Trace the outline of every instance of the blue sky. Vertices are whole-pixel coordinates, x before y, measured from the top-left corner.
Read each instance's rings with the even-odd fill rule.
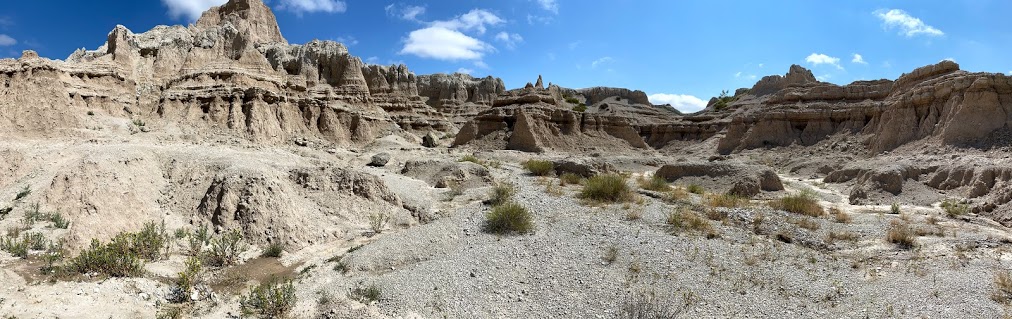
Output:
[[[1012,74],[1012,23],[1008,23],[1012,0],[847,1],[795,0],[770,1],[580,0],[514,0],[406,1],[362,0],[268,0],[278,17],[282,32],[291,43],[304,43],[315,39],[344,41],[354,55],[376,64],[406,63],[417,74],[462,71],[477,76],[492,75],[503,78],[509,88],[519,87],[543,74],[546,81],[569,87],[611,86],[645,90],[655,103],[671,103],[684,111],[693,111],[722,90],[749,87],[763,75],[784,74],[792,63],[810,68],[820,80],[841,84],[863,79],[894,78],[915,68],[945,59],[956,60],[964,70]],[[23,49],[37,50],[44,58],[63,59],[77,48],[97,49],[117,23],[140,33],[160,24],[186,24],[194,21],[201,11],[226,0],[93,0],[89,1],[11,1],[0,14],[0,57],[17,57]]]

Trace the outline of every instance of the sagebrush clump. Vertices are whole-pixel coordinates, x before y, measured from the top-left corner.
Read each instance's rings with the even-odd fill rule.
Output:
[[[524,234],[532,232],[534,227],[531,215],[526,208],[519,204],[513,202],[509,202],[495,207],[486,215],[486,221],[484,226],[485,232],[500,234],[512,234],[510,233]]]
[[[786,196],[772,202],[770,205],[773,208],[797,214],[800,214],[813,217],[818,217],[823,216],[825,212],[822,206],[818,204],[815,194],[809,190],[804,190],[804,191],[794,194]]]
[[[516,192],[515,188],[512,184],[508,183],[499,183],[493,187],[489,194],[489,198],[487,201],[488,204],[492,206],[498,206],[506,203],[511,201]]]
[[[617,202],[630,201],[634,198],[634,194],[626,182],[625,177],[617,174],[605,174],[595,176],[588,179],[581,190],[580,197],[584,199],[602,202]]]
[[[532,160],[534,159],[523,162],[522,165],[523,167],[534,176],[547,176],[551,175],[554,171],[554,163],[550,161],[546,160]]]
[[[904,249],[911,249],[917,245],[916,235],[913,229],[906,223],[900,220],[893,220],[888,229],[886,235],[886,241],[894,244],[898,247]]]
[[[226,232],[219,237],[210,240],[211,249],[204,255],[206,264],[217,267],[235,265],[239,260],[239,255],[248,248],[248,244],[243,241],[244,237],[242,233],[239,229],[233,229]]]
[[[248,316],[254,316],[260,318],[282,318],[287,317],[288,313],[293,309],[297,301],[294,285],[291,280],[276,280],[270,280],[250,289],[249,293],[240,297],[240,309],[243,315]]]
[[[663,178],[658,176],[654,176],[648,179],[643,178],[638,181],[640,188],[653,191],[660,192],[666,192],[672,189],[669,182]]]

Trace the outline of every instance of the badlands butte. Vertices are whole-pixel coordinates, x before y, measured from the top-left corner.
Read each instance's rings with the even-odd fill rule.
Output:
[[[604,87],[572,89],[538,80],[519,89],[507,89],[501,79],[457,74],[416,75],[405,66],[369,65],[336,42],[287,43],[270,9],[259,0],[234,0],[206,11],[193,26],[160,26],[140,34],[117,25],[98,50],[78,50],[64,60],[45,59],[30,51],[0,62],[0,312],[4,318],[192,318],[265,317],[320,318],[667,318],[790,317],[823,318],[1008,318],[1012,312],[1012,232],[1012,76],[967,72],[949,60],[915,69],[894,80],[859,81],[843,86],[819,81],[800,65],[711,100],[705,110],[688,115],[650,102],[642,91]]]

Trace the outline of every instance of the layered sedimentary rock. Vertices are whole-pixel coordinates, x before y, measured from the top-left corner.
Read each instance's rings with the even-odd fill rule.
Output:
[[[403,66],[367,66],[338,42],[314,41],[304,45],[290,45],[282,36],[272,12],[259,0],[233,0],[209,10],[191,27],[160,26],[138,35],[119,25],[108,35],[106,44],[94,51],[78,50],[65,61],[41,59],[29,51],[19,60],[0,60],[0,96],[12,96],[0,103],[0,123],[9,133],[51,135],[79,128],[80,116],[87,111],[100,112],[113,116],[163,120],[201,131],[212,130],[226,131],[260,142],[282,142],[298,136],[313,136],[338,143],[368,141],[377,135],[400,130],[451,130],[452,126],[442,114],[425,104],[418,92],[415,76]]]
[[[418,94],[427,99],[427,104],[445,115],[458,125],[465,123],[479,113],[490,108],[498,95],[506,91],[504,82],[500,79],[489,76],[484,78],[475,78],[469,75],[460,73],[452,74],[437,74],[417,76]]]

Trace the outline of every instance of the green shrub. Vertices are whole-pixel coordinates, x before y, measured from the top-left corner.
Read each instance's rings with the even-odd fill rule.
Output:
[[[19,232],[13,232],[9,231],[6,237],[0,239],[0,249],[9,253],[15,257],[23,258],[27,258],[28,254],[28,244],[23,238],[19,237]]]
[[[728,106],[733,102],[737,100],[737,98],[729,95],[727,90],[722,90],[721,94],[717,97],[717,101],[715,102],[714,107],[717,110],[722,110]]]
[[[667,217],[666,222],[674,232],[691,231],[705,233],[709,233],[713,232],[713,227],[705,218],[694,212],[684,209],[679,209],[671,212]]]
[[[369,219],[370,228],[377,234],[381,233],[390,219],[390,216],[385,213],[382,212],[378,213],[374,213],[370,214]]]
[[[295,289],[292,281],[288,280],[282,283],[277,280],[270,280],[255,287],[251,288],[249,294],[240,297],[240,309],[243,315],[248,316],[253,316],[261,318],[284,318],[293,309],[297,301],[297,297],[295,293]]]
[[[228,266],[238,263],[240,254],[248,248],[248,244],[243,241],[244,237],[240,229],[233,229],[226,232],[219,237],[210,240],[210,249],[205,256],[205,263],[215,267]]]
[[[786,196],[772,202],[770,206],[773,208],[797,214],[800,214],[813,217],[819,217],[825,214],[825,212],[821,205],[819,205],[813,192],[809,190],[804,190],[804,191],[794,194]]]
[[[532,232],[534,227],[531,216],[526,208],[516,203],[510,202],[494,207],[486,216],[486,221],[484,227],[485,231],[491,233],[503,234],[514,233],[524,234]]]
[[[897,220],[893,220],[886,234],[886,241],[894,244],[900,248],[905,249],[910,249],[917,245],[916,236],[912,228],[904,222]]]
[[[275,242],[271,242],[263,251],[260,257],[275,258],[280,258],[283,253],[284,247],[281,243]]]
[[[890,212],[891,214],[895,214],[897,215],[901,213],[900,205],[897,203],[893,203],[890,207]]]
[[[5,207],[0,208],[0,220],[4,219],[9,213],[13,211],[13,207],[9,206]]]
[[[700,185],[696,184],[691,184],[686,187],[686,190],[690,193],[694,194],[701,195],[705,193],[705,189]]]
[[[574,104],[579,104],[580,102],[578,98],[569,96],[564,97],[564,98],[567,103]]]
[[[611,202],[628,201],[633,199],[633,194],[623,176],[615,174],[605,174],[592,177],[586,181],[580,194],[580,197],[585,199],[604,202]]]
[[[511,201],[516,192],[515,188],[512,184],[508,183],[501,183],[492,188],[489,194],[488,204],[492,206],[499,206]]]
[[[50,243],[41,257],[44,263],[40,270],[43,274],[47,274],[55,272],[57,270],[56,263],[64,258],[65,252],[62,242],[54,244]]]
[[[30,204],[23,217],[23,223],[26,228],[32,228],[35,222],[45,220],[45,215],[41,212],[39,203]]]
[[[42,233],[32,232],[27,232],[22,234],[22,239],[27,245],[30,250],[45,250],[49,244],[49,242]]]
[[[951,218],[955,218],[959,216],[967,214],[970,210],[968,205],[964,203],[951,199],[946,199],[940,204],[941,208],[945,211],[947,216]]]
[[[356,287],[348,294],[351,299],[357,300],[363,303],[368,303],[380,300],[382,292],[380,288],[374,284],[367,287],[361,287],[363,286]]]
[[[464,155],[461,159],[457,160],[460,162],[469,162],[477,164],[485,166],[484,165],[484,163],[480,159],[473,155]]]
[[[564,173],[559,177],[561,186],[564,186],[568,184],[579,184],[585,179],[580,175],[572,173]]]
[[[658,176],[654,176],[649,179],[640,179],[639,184],[640,188],[653,191],[661,192],[665,192],[670,191],[671,187],[667,180]]]
[[[31,194],[31,189],[26,185],[17,193],[14,199],[14,201],[18,201],[26,197]]]
[[[712,194],[706,197],[707,202],[710,207],[717,207],[734,208],[746,206],[749,202],[748,199],[738,196],[730,194]]]
[[[152,222],[147,222],[144,226],[141,231],[135,234],[129,234],[132,238],[132,244],[131,248],[133,253],[143,259],[150,260],[157,260],[162,256],[163,250],[169,245],[169,239],[166,233],[164,222],[159,225]]]
[[[96,239],[92,240],[91,245],[76,257],[69,261],[65,267],[68,272],[85,274],[90,273],[97,273],[115,277],[125,277],[138,276],[143,273],[143,265],[141,260],[132,250],[131,236],[125,236],[126,234],[122,234],[115,237],[109,244],[103,244]]]
[[[69,221],[64,218],[62,214],[57,212],[58,213],[52,213],[48,214],[48,219],[53,223],[53,227],[61,229],[67,229],[69,226]]]
[[[175,282],[176,285],[173,289],[173,293],[171,299],[176,302],[185,302],[191,300],[190,292],[192,289],[203,282],[203,266],[201,260],[197,257],[191,256],[186,259],[184,270],[178,273],[178,277]]]
[[[587,108],[587,107],[585,104],[581,103],[580,104],[573,107],[572,110],[576,112],[586,112]]]
[[[547,176],[551,174],[554,170],[554,163],[550,161],[546,160],[529,160],[522,163],[522,166],[527,170],[533,175],[538,176]]]
[[[132,122],[135,126],[139,127],[143,127],[147,125],[146,124],[143,120],[139,119],[133,119]]]

